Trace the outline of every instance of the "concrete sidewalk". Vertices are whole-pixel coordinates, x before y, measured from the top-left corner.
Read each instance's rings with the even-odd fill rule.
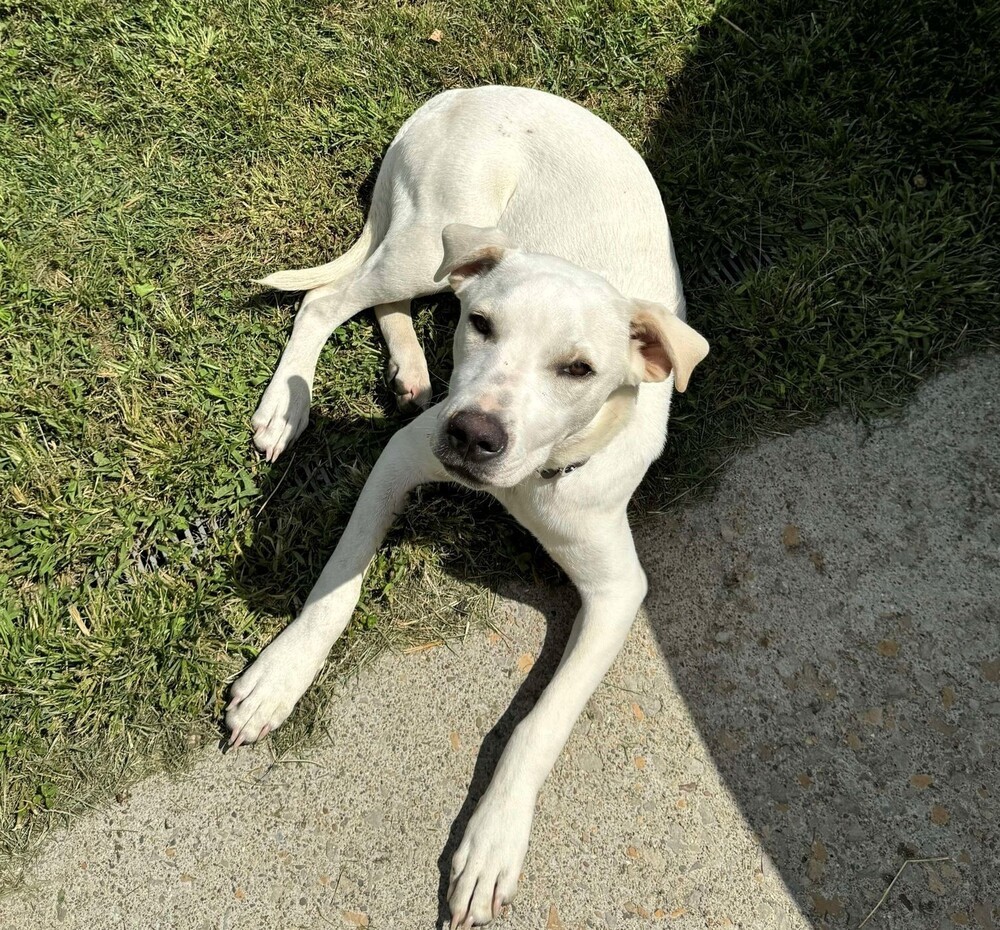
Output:
[[[518,900],[498,926],[523,928],[751,928],[858,927],[906,859],[948,858],[909,865],[867,927],[908,929],[998,926],[1000,711],[1000,359],[989,357],[969,362],[924,387],[901,420],[866,429],[842,418],[766,443],[730,465],[713,501],[647,520],[637,531],[638,549],[652,581],[651,596],[621,657],[589,705],[540,799]],[[310,751],[275,762],[268,744],[225,755],[207,750],[186,775],[137,784],[127,802],[92,813],[50,839],[20,892],[0,902],[0,928],[428,928],[441,924],[446,864],[507,736],[556,664],[577,600],[567,589],[511,591],[498,605],[503,636],[476,632],[455,648],[385,658],[349,684],[329,711],[328,740]]]

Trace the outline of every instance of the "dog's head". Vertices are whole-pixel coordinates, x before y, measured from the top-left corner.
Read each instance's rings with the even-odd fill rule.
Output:
[[[436,278],[447,278],[463,306],[454,342],[454,369],[434,452],[452,475],[473,486],[513,487],[539,468],[562,467],[591,454],[628,422],[641,381],[663,381],[673,374],[676,390],[685,391],[691,371],[709,352],[706,340],[661,304],[625,298],[600,276],[554,256],[525,252],[513,247],[501,231],[454,224],[444,229],[444,260]]]

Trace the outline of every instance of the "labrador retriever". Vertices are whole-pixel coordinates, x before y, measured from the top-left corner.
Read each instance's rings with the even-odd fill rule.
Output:
[[[367,567],[409,492],[422,482],[451,481],[494,495],[540,542],[576,585],[582,601],[562,662],[533,709],[515,729],[454,856],[448,899],[454,928],[486,923],[513,897],[528,843],[536,797],[587,701],[617,655],[648,589],[625,512],[632,493],[664,445],[672,390],[683,391],[709,344],[685,322],[682,287],[661,196],[640,155],[609,125],[574,103],[530,89],[493,86],[442,92],[407,120],[385,154],[362,235],[342,257],[320,267],[274,273],[260,283],[274,288],[306,291],[289,341],[252,421],[255,443],[270,461],[278,457],[308,424],[311,383],[321,348],[334,329],[366,307],[374,307],[390,353],[389,373],[401,406],[426,406],[431,392],[426,362],[411,323],[410,300],[451,289],[461,302],[448,395],[395,434],[372,470],[342,537],[298,616],[232,686],[226,717],[233,745],[259,740],[285,720],[315,677],[352,616]]]

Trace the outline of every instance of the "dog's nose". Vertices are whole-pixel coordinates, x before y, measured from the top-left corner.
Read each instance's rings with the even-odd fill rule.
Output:
[[[480,463],[494,458],[504,451],[508,441],[507,433],[497,418],[482,412],[466,410],[458,412],[450,419],[447,429],[448,444],[465,460]]]

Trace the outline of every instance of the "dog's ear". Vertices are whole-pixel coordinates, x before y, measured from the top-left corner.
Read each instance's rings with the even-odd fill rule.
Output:
[[[503,232],[494,227],[484,228],[460,224],[450,224],[443,229],[442,236],[444,251],[443,261],[435,276],[436,281],[447,277],[453,291],[458,292],[472,278],[483,275],[495,268],[510,247],[509,241]]]
[[[643,381],[663,381],[673,372],[677,391],[685,392],[691,372],[709,353],[708,341],[662,304],[635,299],[631,303],[630,337],[630,349],[633,375],[636,383]]]

